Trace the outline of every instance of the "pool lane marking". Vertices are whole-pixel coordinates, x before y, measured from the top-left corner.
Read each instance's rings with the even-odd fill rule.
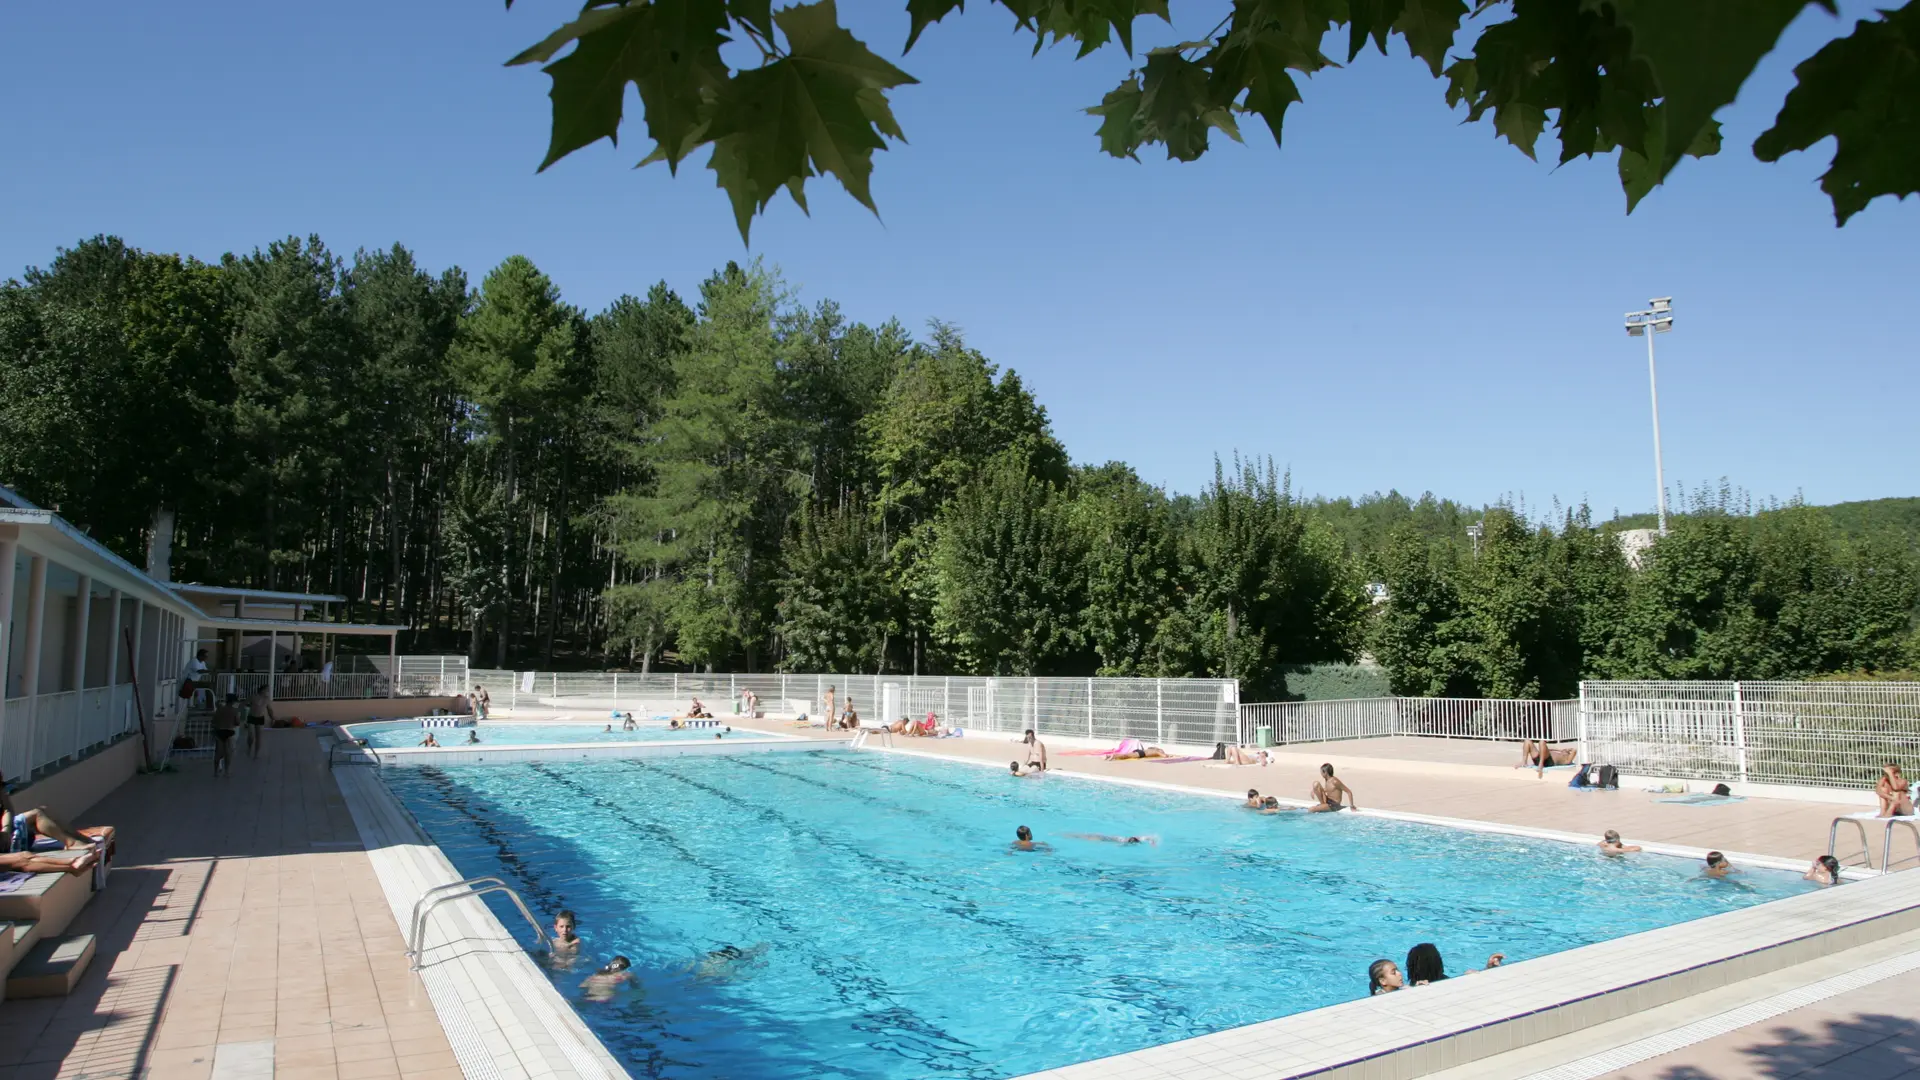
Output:
[[[1343,812],[1335,817],[1351,815],[1459,829],[1472,832],[1518,836],[1591,846],[1601,838],[1595,835],[1394,810],[1366,809]],[[1245,798],[1241,793],[1133,778],[1055,769],[1047,770],[1051,776],[1238,800]],[[1762,868],[1802,872],[1807,865],[1799,859],[1720,849],[1731,862]],[[857,751],[908,756],[955,763],[998,768],[994,762],[975,758],[953,757],[924,751],[869,746]],[[1709,849],[1640,839],[1639,843],[1646,852],[1695,860],[1702,859]],[[1855,880],[1878,876],[1878,872],[1858,873],[1859,868],[1843,868],[1843,877]],[[1303,809],[1313,803],[1276,796],[1281,804]]]
[[[571,779],[556,774],[542,762],[529,766],[559,785],[570,788],[617,819],[657,839],[684,862],[702,871],[707,877],[728,887],[722,890],[709,883],[703,888],[712,903],[745,908],[788,935],[791,947],[812,959],[808,965],[834,989],[842,1003],[859,1016],[849,1026],[904,1043],[903,1034],[928,1039],[936,1049],[915,1049],[926,1058],[943,1055],[969,1060],[975,1047],[925,1024],[903,1007],[885,979],[864,966],[856,956],[830,957],[805,945],[805,935],[774,906],[761,902],[731,873],[703,859],[686,846],[664,825],[633,820],[618,806]],[[984,1063],[970,1062],[982,1077],[999,1074]],[[629,758],[625,763],[645,770],[649,762]],[[909,1057],[896,1047],[868,1045]],[[844,975],[852,975],[855,985],[848,984]],[[869,1004],[854,1000],[862,995]]]
[[[935,879],[924,877],[904,864],[841,840],[832,840],[775,809],[752,804],[724,790],[659,767],[653,770],[706,792],[716,798],[757,815],[791,835],[805,836],[825,848],[850,855],[874,868],[917,884],[921,891],[938,894],[962,910],[954,913],[971,922],[1014,936],[1026,953],[1043,952],[1080,968],[1088,966],[1085,954],[1059,951],[1050,941],[1035,941],[1025,928],[981,913],[976,902]],[[1136,1008],[1143,1016],[1137,1023],[1163,1025],[1175,1038],[1192,1037],[1196,1022],[1188,1011],[1155,997],[1155,1010]],[[732,763],[845,796],[891,811],[899,808],[866,792],[842,788],[778,770],[757,761],[727,759]],[[1057,867],[1096,884],[1117,884],[1135,900],[1148,899],[1164,907],[1185,908],[1170,899],[1141,895],[1129,887],[1132,882],[1117,882],[1103,874],[1073,864],[1048,860],[1048,869]],[[1109,972],[1108,978],[1142,978],[1121,972]],[[1211,918],[1230,917],[1186,910],[1190,917],[1201,915]],[[1211,1026],[1206,1033],[1222,1030]]]
[[[1800,987],[1667,1031],[1526,1076],[1523,1080],[1588,1080],[1763,1022],[1795,1010],[1920,969],[1920,952],[1912,952]]]

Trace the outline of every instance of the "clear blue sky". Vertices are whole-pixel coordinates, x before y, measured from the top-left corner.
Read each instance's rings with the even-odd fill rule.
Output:
[[[783,200],[755,227],[752,251],[781,269],[806,302],[832,297],[856,320],[948,321],[1034,388],[1076,461],[1128,460],[1149,480],[1191,492],[1210,476],[1214,454],[1273,455],[1305,493],[1434,492],[1464,500],[1590,501],[1599,514],[1650,508],[1653,491],[1644,348],[1622,332],[1619,315],[1657,295],[1675,295],[1678,331],[1659,340],[1668,485],[1729,479],[1757,494],[1823,502],[1920,493],[1913,429],[1920,379],[1914,252],[1920,251],[1920,203],[1883,200],[1839,231],[1816,184],[1829,148],[1763,166],[1747,150],[1790,85],[1790,66],[1857,18],[1805,14],[1724,119],[1728,145],[1719,158],[1687,163],[1629,219],[1611,163],[1531,164],[1481,125],[1462,126],[1421,64],[1372,54],[1307,82],[1280,151],[1258,125],[1196,164],[1118,162],[1097,153],[1089,105],[1128,67],[1118,52],[1077,62],[1064,50],[1031,57],[1003,11],[983,5],[930,31],[903,65],[923,82],[894,96],[910,144],[881,155],[873,188],[884,218],[876,220],[828,181],[811,186],[811,220]],[[97,231],[206,258],[313,231],[339,252],[403,241],[429,266],[463,265],[475,281],[507,254],[528,254],[588,311],[662,278],[686,295],[716,266],[747,253],[705,168],[631,170],[642,141],[593,147],[536,176],[547,138],[546,77],[500,63],[578,10],[567,1],[349,0],[322,4],[20,0],[0,7],[0,277]],[[907,27],[900,0],[853,0],[842,11],[876,50],[896,58]],[[1223,4],[1175,3],[1202,32]]]

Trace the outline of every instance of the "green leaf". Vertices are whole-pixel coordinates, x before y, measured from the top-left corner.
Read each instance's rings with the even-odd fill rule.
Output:
[[[964,11],[964,0],[907,0],[907,9],[910,20],[910,32],[902,53],[910,51],[926,27],[942,20],[947,15],[957,10]]]
[[[1505,138],[1531,159],[1537,160],[1535,149],[1539,137],[1544,129],[1546,118],[1545,112],[1537,106],[1523,102],[1499,106],[1494,109],[1494,126],[1497,134]]]
[[[505,66],[516,66],[531,63],[545,63],[568,44],[579,39],[583,35],[627,16],[629,11],[623,8],[602,8],[585,11],[581,16],[557,29],[540,42],[523,51],[507,61]]]
[[[1130,75],[1125,82],[1105,95],[1100,105],[1088,108],[1085,112],[1103,118],[1098,133],[1102,151],[1116,157],[1137,158],[1137,150],[1144,140],[1141,111],[1143,93],[1138,75]]]
[[[646,160],[666,160],[672,169],[702,140],[710,94],[726,79],[727,71],[718,48],[727,41],[725,0],[652,0],[648,3],[590,11],[573,25],[577,43],[572,52],[543,69],[552,79],[553,124],[549,151],[540,168],[545,169],[568,154],[603,137],[617,144],[627,83],[636,84],[643,102],[648,130],[658,147]],[[550,54],[557,34],[521,56]]]
[[[1648,155],[1655,168],[1656,183],[1668,174],[1717,110],[1731,103],[1760,60],[1773,49],[1784,29],[1811,2],[1832,9],[1828,0],[1609,0],[1614,9],[1616,23],[1630,31],[1632,54],[1649,64],[1661,98],[1666,139],[1660,156]],[[1629,193],[1630,204],[1638,201]]]
[[[1833,41],[1795,68],[1798,84],[1789,94],[1772,127],[1758,136],[1752,147],[1757,158],[1770,163],[1830,136],[1837,142],[1832,163],[1820,182],[1833,203],[1837,225],[1843,225],[1877,196],[1890,194],[1900,198],[1920,191],[1920,92],[1920,4],[1909,3],[1898,11],[1882,11],[1878,21],[1859,20],[1850,36]]]
[[[875,54],[838,24],[833,0],[780,10],[774,17],[787,42],[787,55],[758,68],[741,72],[719,89],[708,135],[716,145],[709,166],[732,200],[743,238],[747,240],[751,215],[764,208],[781,188],[787,188],[804,210],[804,179],[831,173],[861,204],[876,212],[869,188],[873,152],[885,148],[884,136],[902,137],[882,91],[916,80]]]
[[[1164,143],[1170,160],[1194,161],[1207,150],[1209,124],[1205,115],[1217,106],[1209,93],[1207,70],[1174,50],[1157,49],[1149,53],[1144,72],[1142,111],[1150,137]]]
[[[1426,61],[1433,75],[1438,78],[1442,75],[1447,52],[1456,38],[1461,21],[1469,13],[1465,0],[1408,0],[1392,26],[1404,37],[1413,56]]]
[[[1353,61],[1364,48],[1371,36],[1380,54],[1387,55],[1387,34],[1401,14],[1408,0],[1348,0],[1349,62]]]
[[[1291,71],[1312,72],[1331,65],[1331,61],[1317,50],[1317,39],[1324,31],[1324,25],[1306,35],[1311,39],[1304,47],[1299,39],[1271,22],[1256,29],[1236,30],[1209,56],[1211,95],[1214,101],[1235,101],[1244,90],[1246,110],[1261,115],[1278,145],[1282,144],[1282,127],[1287,107],[1302,100]]]

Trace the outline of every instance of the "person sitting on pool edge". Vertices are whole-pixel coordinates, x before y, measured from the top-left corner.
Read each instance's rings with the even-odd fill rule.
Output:
[[[692,699],[690,708],[687,714],[689,718],[710,718],[711,714],[700,700],[696,697]]]
[[[24,851],[0,853],[0,871],[6,871],[37,874],[62,872],[77,876],[91,871],[99,857],[97,851],[88,851],[72,858],[57,853]]]
[[[1724,878],[1737,871],[1720,851],[1709,851],[1705,858],[1704,876],[1717,879]]]
[[[1381,958],[1371,963],[1368,970],[1369,996],[1396,991],[1404,988],[1405,982],[1399,967],[1390,959]]]
[[[1605,831],[1603,838],[1598,846],[1600,851],[1604,855],[1618,856],[1629,853],[1636,853],[1642,850],[1639,846],[1622,844],[1620,832],[1610,829]]]
[[[1012,850],[1022,852],[1035,852],[1050,851],[1051,847],[1043,842],[1035,841],[1031,830],[1028,826],[1022,825],[1017,828],[1015,841],[1011,845]]]
[[[626,732],[636,731],[637,727],[637,723],[631,711],[623,714],[622,726],[622,730]]]
[[[1833,855],[1822,855],[1815,859],[1807,872],[1803,875],[1803,879],[1822,885],[1835,885],[1841,883],[1840,864]]]
[[[1315,805],[1309,807],[1309,812],[1334,812],[1343,809],[1343,798],[1351,809],[1358,810],[1357,798],[1345,782],[1336,777],[1334,767],[1328,762],[1320,767],[1321,779],[1315,782],[1311,791],[1311,798]]]
[[[1880,804],[1877,816],[1885,818],[1914,816],[1914,808],[1908,785],[1897,763],[1889,762],[1883,768],[1881,778],[1876,782],[1875,791]]]

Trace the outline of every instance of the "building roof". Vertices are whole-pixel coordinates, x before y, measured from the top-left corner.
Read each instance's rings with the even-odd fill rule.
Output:
[[[252,599],[320,603],[345,603],[348,599],[345,595],[305,593],[209,585],[194,583],[168,583],[176,593],[187,593],[215,597],[228,597]]]
[[[409,627],[402,625],[335,623],[309,620],[242,618],[203,613],[198,619],[202,626],[248,633],[290,632],[303,634],[384,635],[407,631]]]

